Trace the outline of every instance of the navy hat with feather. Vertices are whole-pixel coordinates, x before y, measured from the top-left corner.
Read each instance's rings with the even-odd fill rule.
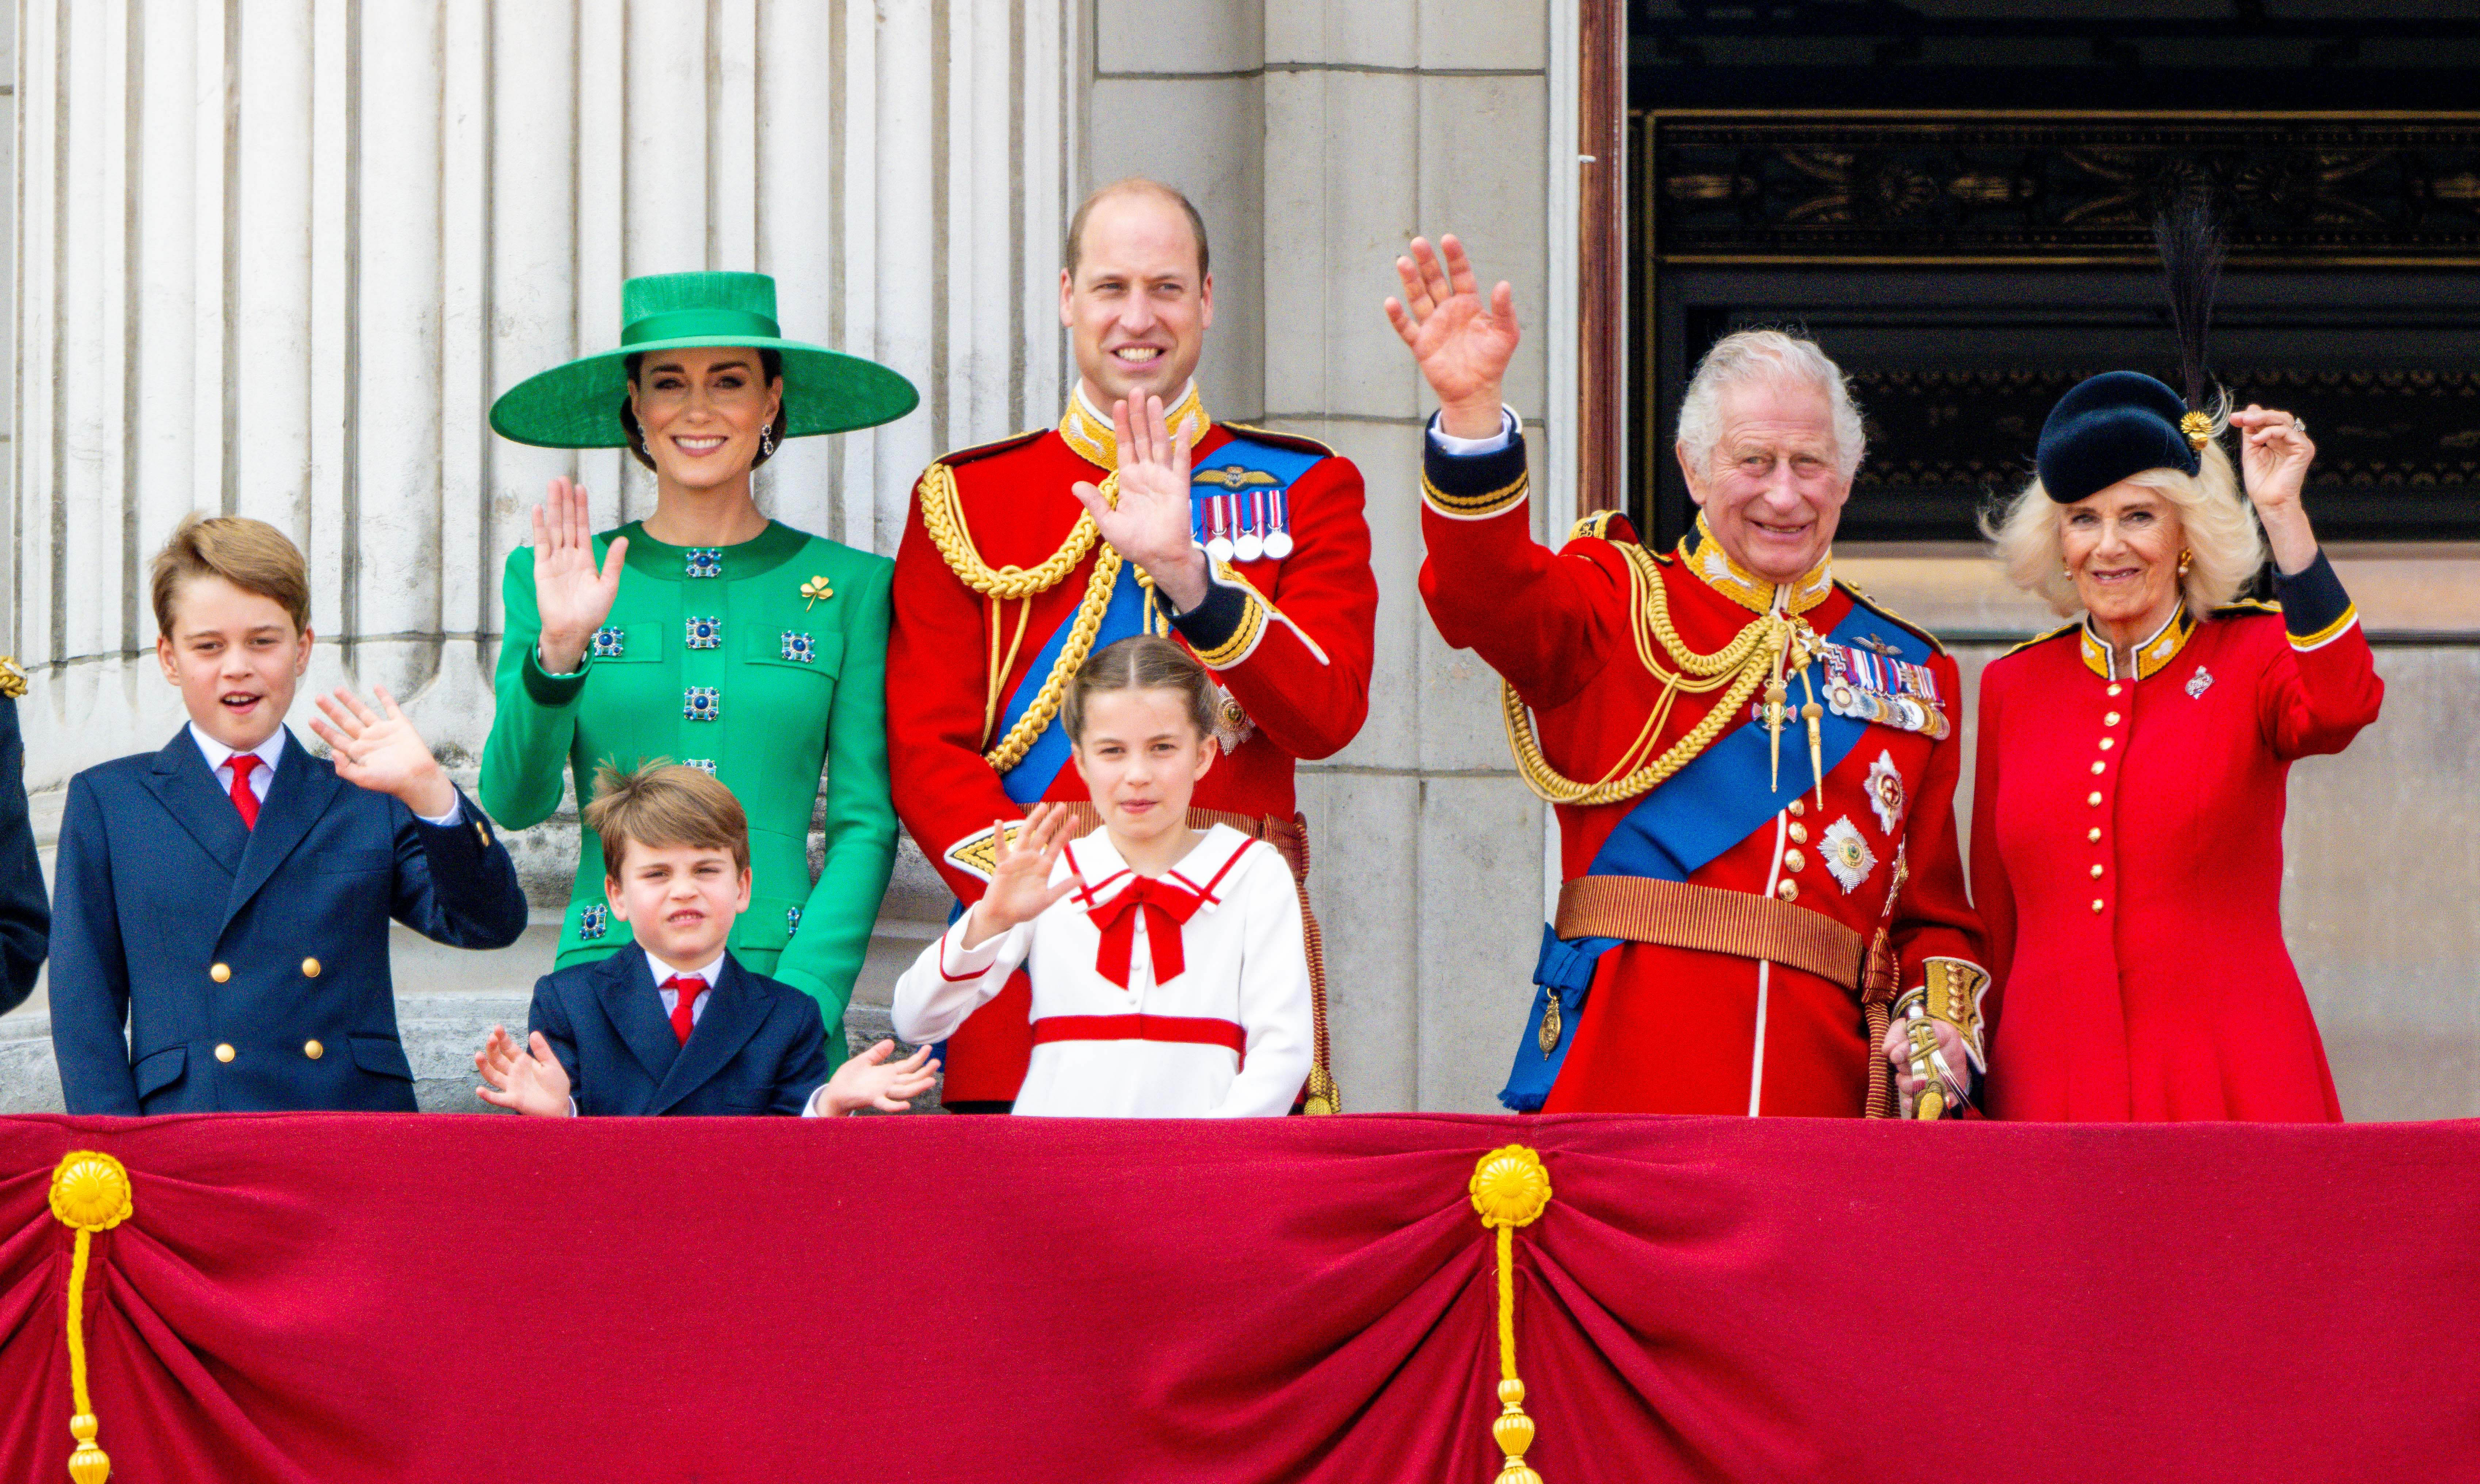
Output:
[[[2132,371],[2109,372],[2087,378],[2064,395],[2045,422],[2036,452],[2037,471],[2046,494],[2060,504],[2073,504],[2131,476],[2157,468],[2175,468],[2192,476],[2200,471],[2202,451],[2212,440],[2215,418],[2205,409],[2210,378],[2206,364],[2206,338],[2226,240],[2209,201],[2199,195],[2173,205],[2156,221],[2155,236],[2163,263],[2170,319],[2178,345],[2185,395],[2151,377]]]
[[[2071,505],[2131,476],[2156,468],[2176,468],[2193,476],[2201,467],[2200,453],[2180,427],[2188,410],[2183,398],[2163,381],[2135,371],[2114,371],[2088,378],[2062,397],[2045,422],[2036,450],[2037,471],[2045,492],[2055,502]]]

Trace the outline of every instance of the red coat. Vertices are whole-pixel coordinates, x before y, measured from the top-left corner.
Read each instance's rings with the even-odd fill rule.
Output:
[[[2378,715],[2383,690],[2355,614],[2324,560],[2284,585],[2281,610],[2251,604],[2193,624],[2183,614],[2139,651],[2140,676],[2111,678],[2107,648],[2074,625],[1991,663],[1981,682],[1972,859],[1975,896],[1988,927],[1994,971],[1988,1110],[1996,1118],[2086,1121],[2261,1120],[2336,1121],[2341,1116],[2317,1029],[2284,940],[2280,913],[2286,770],[2297,757],[2339,751]]]
[[[976,900],[987,882],[988,837],[995,820],[1023,815],[984,754],[1005,730],[1002,703],[1020,689],[1037,690],[1049,670],[1034,670],[1047,638],[1073,619],[1097,557],[1091,553],[1031,599],[993,601],[962,582],[928,532],[923,515],[942,467],[951,475],[971,548],[987,568],[1035,567],[1057,553],[1083,513],[1072,484],[1100,481],[1108,469],[1055,430],[949,456],[924,476],[898,552],[892,588],[888,706],[891,789],[899,819],[963,902]],[[1294,457],[1284,496],[1294,546],[1288,557],[1233,563],[1252,592],[1227,582],[1174,628],[1248,716],[1249,735],[1196,786],[1192,807],[1289,820],[1295,813],[1295,763],[1332,755],[1356,736],[1367,714],[1376,599],[1361,478],[1352,463],[1312,441],[1244,429],[1245,439]],[[1029,987],[1020,976],[947,1042],[943,1097],[949,1101],[1012,1100],[1030,1054]],[[1192,451],[1201,493],[1212,491],[1211,472],[1230,462],[1231,428],[1213,425]],[[1079,801],[1088,795],[1072,766],[1061,766],[1037,797]],[[1072,404],[1068,426],[1092,449],[1091,426]],[[1004,664],[995,690],[990,670]]]
[[[1842,630],[1855,641],[1902,639],[1932,679],[1944,712],[1942,730],[1870,724],[1824,778],[1821,806],[1811,787],[1805,728],[1795,720],[1781,733],[1783,790],[1769,793],[1769,775],[1731,785],[1685,770],[1637,800],[1559,808],[1563,875],[1655,873],[1659,860],[1629,852],[1641,807],[1730,820],[1718,852],[1673,880],[1792,900],[1869,937],[1884,924],[1900,958],[1904,987],[1919,986],[1931,956],[1981,964],[1978,923],[1967,900],[1953,816],[1960,696],[1957,667],[1930,638],[1832,581],[1821,564],[1787,600],[1821,636]],[[1624,521],[1575,536],[1557,554],[1533,541],[1521,439],[1506,454],[1455,457],[1429,447],[1422,523],[1428,550],[1420,589],[1447,642],[1472,650],[1512,684],[1534,713],[1544,756],[1568,779],[1602,780],[1637,742],[1664,688],[1637,657]],[[1859,1116],[1865,1106],[1873,1050],[1854,989],[1795,969],[1713,952],[1625,941],[1600,955],[1569,1047],[1542,1110]],[[1739,570],[1700,532],[1658,562],[1677,636],[1698,653],[1719,651],[1773,603],[1774,587]],[[1722,693],[1679,693],[1654,751],[1692,732]],[[1899,854],[1907,873],[1892,896]]]

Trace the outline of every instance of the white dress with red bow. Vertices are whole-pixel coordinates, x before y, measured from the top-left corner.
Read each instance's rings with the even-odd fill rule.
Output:
[[[1039,916],[970,950],[962,947],[969,916],[960,918],[903,976],[893,991],[892,1023],[897,1035],[914,1044],[941,1041],[998,993],[1020,963],[1030,969],[1034,1047],[1015,1112],[1031,1115],[1153,1117],[1279,1115],[1289,1110],[1312,1064],[1312,1013],[1303,922],[1293,876],[1275,848],[1217,824],[1177,865],[1156,879],[1135,875],[1100,828],[1066,846],[1051,879],[1076,878],[1078,887]]]

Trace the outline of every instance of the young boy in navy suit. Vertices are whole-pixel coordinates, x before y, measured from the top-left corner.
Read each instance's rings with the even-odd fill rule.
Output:
[[[181,691],[191,721],[161,749],[86,768],[70,781],[56,871],[49,997],[53,1038],[68,1111],[130,1115],[220,1110],[415,1110],[412,1073],[399,1037],[389,959],[390,918],[452,947],[500,948],[514,942],[527,925],[527,903],[506,852],[478,808],[457,791],[384,689],[375,714],[345,690],[318,702],[329,720],[311,722],[334,760],[314,757],[283,723],[312,649],[305,565],[294,543],[263,521],[187,516],[151,565],[151,590],[163,673]]]
[[[652,764],[626,774],[601,768],[583,823],[601,838],[611,912],[632,925],[634,944],[598,961],[557,971],[539,979],[530,1012],[530,1038],[523,1048],[497,1026],[475,1060],[484,1101],[530,1115],[845,1114],[868,1107],[900,1112],[934,1081],[926,1046],[899,1063],[887,1061],[894,1043],[883,1040],[828,1076],[822,1015],[814,997],[743,968],[725,948],[735,920],[751,903],[751,859],[746,813],[727,787],[697,767]]]

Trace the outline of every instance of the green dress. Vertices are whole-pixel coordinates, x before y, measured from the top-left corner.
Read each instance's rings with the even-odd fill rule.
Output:
[[[662,545],[634,524],[594,537],[598,561],[615,535],[630,542],[614,606],[575,675],[543,671],[530,546],[509,553],[504,580],[504,640],[496,676],[497,716],[484,748],[478,793],[483,808],[508,829],[532,826],[558,808],[564,769],[585,802],[599,762],[629,768],[658,757],[707,768],[733,790],[750,818],[753,880],[752,906],[735,923],[728,946],[743,965],[816,997],[829,1026],[840,1028],[892,866],[896,822],[890,797],[885,727],[885,664],[892,561],[772,522],[758,538],[732,547],[698,549]],[[579,866],[555,960],[560,968],[600,959],[633,943],[629,925],[609,914],[599,838],[582,829]],[[825,762],[824,866],[813,885],[806,852]],[[829,1035],[831,1065],[846,1054],[841,1034]]]

